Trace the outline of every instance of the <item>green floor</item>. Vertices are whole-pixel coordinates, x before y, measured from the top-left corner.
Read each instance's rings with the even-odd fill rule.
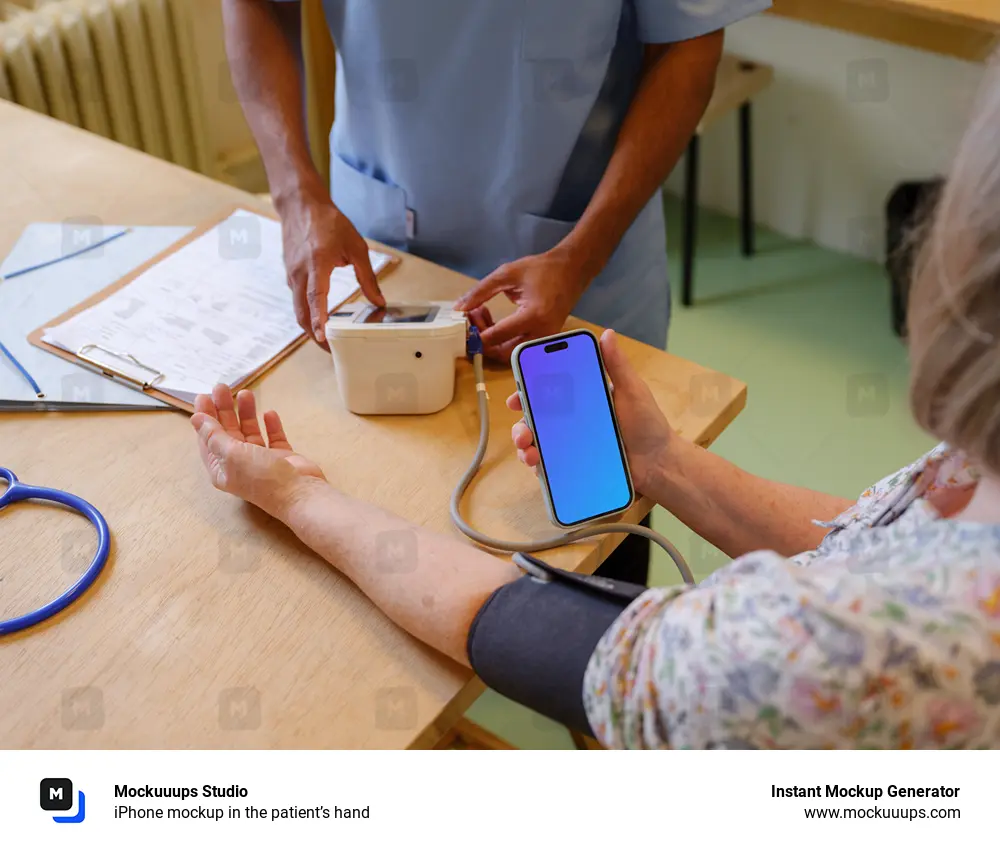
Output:
[[[934,444],[912,423],[907,406],[907,364],[904,346],[890,328],[888,287],[882,267],[763,231],[758,232],[758,255],[748,261],[740,255],[736,220],[707,212],[701,214],[695,286],[695,307],[684,308],[679,305],[679,204],[671,198],[667,205],[672,277],[675,304],[668,346],[673,353],[743,380],[748,386],[747,408],[713,446],[716,452],[756,474],[853,498],[874,480],[908,462]],[[556,724],[489,692],[472,707],[468,717],[521,748],[571,748],[568,734]],[[727,562],[725,556],[685,528],[660,508],[653,523],[678,545],[699,578]],[[653,584],[667,584],[677,581],[661,552],[654,553]]]

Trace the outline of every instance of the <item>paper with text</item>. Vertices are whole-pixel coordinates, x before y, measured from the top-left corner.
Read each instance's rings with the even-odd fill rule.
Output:
[[[164,259],[108,298],[45,332],[45,341],[75,353],[88,344],[128,355],[163,374],[155,388],[181,398],[210,390],[216,383],[237,384],[270,361],[303,334],[296,320],[283,262],[280,222],[239,210],[224,222]],[[343,269],[332,275],[329,305],[332,310],[356,293],[359,287],[352,269]],[[392,257],[371,251],[371,260],[376,274],[388,264]],[[119,370],[139,380],[149,379],[149,374]]]

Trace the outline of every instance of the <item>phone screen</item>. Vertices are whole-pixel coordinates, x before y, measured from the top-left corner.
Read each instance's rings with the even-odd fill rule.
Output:
[[[522,397],[529,410],[536,443],[540,453],[554,513],[560,524],[571,525],[619,512],[630,504],[633,493],[596,342],[590,334],[580,333],[554,341],[528,346],[521,350],[518,361],[522,385]]]

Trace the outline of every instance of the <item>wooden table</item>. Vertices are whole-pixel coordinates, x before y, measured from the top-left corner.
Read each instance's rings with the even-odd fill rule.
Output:
[[[302,546],[285,528],[236,500],[212,490],[198,461],[194,436],[182,413],[145,413],[0,415],[0,465],[10,466],[23,480],[77,493],[103,510],[114,533],[113,559],[104,577],[78,604],[44,627],[0,641],[0,748],[389,748],[432,745],[482,690],[479,681],[400,631],[334,570]],[[308,344],[266,376],[259,387],[265,403],[279,410],[299,450],[321,463],[333,484],[421,524],[451,535],[447,496],[475,450],[478,427],[470,365],[462,363],[455,403],[436,416],[356,418],[341,407],[329,355]],[[26,223],[91,215],[109,224],[197,224],[234,203],[260,208],[261,201],[208,179],[0,101],[0,256],[7,253]],[[92,549],[88,525],[54,510],[19,504],[0,517],[0,615],[10,616],[51,598],[83,570]],[[550,531],[536,480],[517,463],[508,439],[514,416],[503,405],[514,384],[509,368],[488,372],[494,428],[481,482],[467,500],[467,514],[480,528],[502,537],[530,537]],[[641,344],[625,341],[629,354],[682,434],[708,445],[745,405],[745,385]],[[469,279],[409,256],[384,286],[389,297],[450,298],[467,289]],[[618,541],[570,547],[551,556],[562,567],[593,571]],[[646,501],[629,512],[634,521],[651,507]]]
[[[772,14],[851,32],[879,39],[977,62],[985,59],[997,45],[1000,34],[1000,2],[996,0],[774,0]]]

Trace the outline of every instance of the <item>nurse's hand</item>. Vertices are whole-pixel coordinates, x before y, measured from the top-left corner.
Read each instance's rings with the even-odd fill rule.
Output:
[[[350,221],[327,199],[307,199],[301,198],[281,209],[284,256],[289,287],[292,291],[296,318],[301,327],[322,347],[328,348],[325,335],[331,274],[334,268],[353,265],[363,293],[373,304],[384,306],[385,302],[371,265],[367,244]]]
[[[257,417],[256,401],[252,392],[244,390],[237,395],[235,406],[229,387],[217,385],[211,395],[198,395],[195,404],[196,413],[190,421],[198,435],[201,458],[214,487],[250,502],[273,516],[280,517],[309,484],[326,482],[324,474],[315,463],[295,453],[286,436],[279,415],[273,411],[264,412],[263,419],[265,433],[261,432]]]
[[[602,353],[612,386],[616,413],[621,430],[635,487],[641,493],[649,493],[651,484],[659,470],[663,470],[672,445],[678,438],[657,404],[649,388],[626,358],[613,331],[605,330],[600,339]],[[540,460],[532,432],[522,419],[513,426],[512,438],[520,460],[537,473]],[[518,413],[522,410],[519,396],[516,392],[507,399],[507,406]]]
[[[472,321],[481,330],[485,355],[508,363],[513,350],[519,343],[560,332],[585,288],[587,280],[578,264],[567,254],[557,249],[544,254],[528,256],[500,267],[465,294],[456,304],[456,309],[469,312]],[[509,316],[494,323],[485,303],[501,292],[516,305],[516,310]]]

